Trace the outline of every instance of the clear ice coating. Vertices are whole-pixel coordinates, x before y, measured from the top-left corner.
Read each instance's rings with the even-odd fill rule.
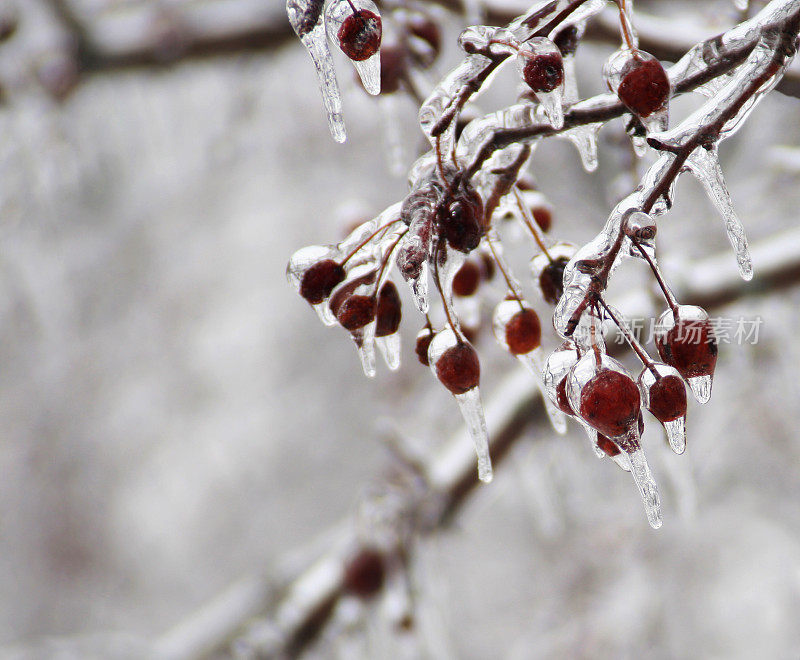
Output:
[[[313,265],[324,259],[336,259],[340,257],[340,253],[335,247],[312,245],[299,249],[290,257],[286,271],[287,279],[296,292],[300,292],[303,276],[308,269]],[[320,319],[326,326],[332,326],[336,324],[336,319],[327,304],[327,299],[312,306]]]
[[[583,167],[585,171],[590,173],[595,171],[598,166],[598,135],[603,123],[594,123],[575,127],[561,133],[557,136],[568,140],[573,143],[577,150]]]
[[[450,390],[458,404],[475,448],[478,460],[478,472],[480,480],[487,483],[492,480],[493,474],[489,448],[488,433],[479,391],[478,383],[466,391],[456,391],[451,387],[454,383],[448,383],[443,380],[439,371],[439,361],[448,358],[449,351],[462,343],[472,348],[465,340],[458,338],[451,328],[447,327],[436,334],[431,341],[428,350],[428,359],[433,375]],[[461,364],[450,365],[449,373],[456,372],[456,378]]]
[[[340,47],[338,34],[345,20],[354,15],[353,6],[359,12],[363,10],[379,16],[379,9],[372,0],[328,0],[325,10],[324,19],[327,35],[330,42]],[[380,49],[376,53],[361,61],[351,60],[359,75],[366,91],[372,95],[378,95],[380,91]]]
[[[341,95],[336,78],[334,66],[328,46],[323,19],[323,0],[287,0],[286,7],[290,23],[309,54],[315,67],[321,92],[326,110],[331,134],[337,142],[345,142],[346,133],[342,110]]]
[[[702,376],[688,377],[687,382],[695,398],[699,403],[704,404],[710,400],[712,389],[713,379],[713,375],[704,375]]]
[[[716,147],[709,149],[699,147],[692,152],[685,164],[690,171],[700,182],[723,218],[727,235],[733,247],[737,262],[739,273],[744,280],[749,281],[753,276],[752,262],[744,227],[734,209],[720,166]]]

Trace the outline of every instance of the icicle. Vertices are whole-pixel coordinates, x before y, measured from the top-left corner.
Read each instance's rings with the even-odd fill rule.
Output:
[[[466,341],[457,337],[452,328],[448,327],[435,335],[428,348],[428,360],[433,374],[453,395],[457,401],[475,447],[478,459],[478,471],[480,480],[488,483],[493,477],[489,448],[488,434],[479,392],[480,364],[474,348]]]
[[[691,172],[701,183],[717,209],[723,217],[727,234],[734,249],[740,275],[744,280],[749,281],[753,276],[752,263],[744,228],[734,209],[723,175],[719,162],[716,147],[710,150],[700,147],[694,150],[686,162],[687,166]]]
[[[397,370],[400,367],[401,343],[399,332],[381,337],[376,337],[375,341],[381,353],[388,368],[393,371]]]
[[[703,375],[705,376],[688,377],[687,382],[694,396],[699,403],[704,404],[710,400],[713,381],[713,377],[710,375]]]
[[[483,409],[478,388],[476,387],[466,392],[455,396],[474,444],[478,460],[478,467],[479,479],[486,483],[492,482],[493,476],[493,471],[489,452],[488,435]]]
[[[560,435],[566,434],[567,430],[567,420],[566,416],[550,399],[542,377],[543,365],[542,352],[542,348],[538,348],[528,354],[516,356],[519,361],[533,374],[536,385],[542,395],[543,403],[550,422],[553,429]]]
[[[659,493],[657,485],[652,475],[643,450],[640,445],[638,430],[634,428],[625,438],[622,445],[628,456],[630,462],[632,475],[639,490],[642,501],[644,505],[649,524],[654,529],[660,528],[662,524]]]
[[[555,136],[568,140],[574,144],[579,154],[583,168],[587,172],[593,172],[597,169],[598,163],[598,154],[597,137],[603,123],[596,123],[576,127]]]
[[[648,149],[648,145],[645,137],[633,135],[630,138],[634,153],[639,159],[646,155]]]
[[[355,331],[351,332],[351,337],[356,345],[362,368],[364,373],[367,377],[372,378],[376,376],[375,351],[375,320],[363,328]]]
[[[311,57],[316,70],[324,104],[327,112],[330,131],[334,139],[340,143],[345,141],[346,133],[342,111],[341,97],[330,52],[328,47],[323,20],[323,0],[287,0],[286,8],[290,23]]]
[[[663,424],[671,449],[677,454],[681,454],[685,452],[686,441],[685,416]]]
[[[381,21],[378,8],[372,0],[329,0],[325,12],[325,27],[329,41],[339,47],[353,64],[359,75],[366,91],[372,95],[378,95],[380,91],[380,52],[378,48],[381,40]],[[364,59],[356,59],[347,52],[347,46],[340,43],[341,31],[346,21],[355,22],[365,30],[372,32],[372,40],[377,43],[366,52],[374,50],[374,54],[370,55]],[[359,45],[364,43],[364,35],[353,35],[355,40]],[[352,5],[356,7],[359,17],[354,13]]]
[[[429,309],[428,289],[429,283],[429,267],[427,261],[422,263],[419,276],[410,282],[413,297],[417,308],[420,313],[424,314],[428,313]]]

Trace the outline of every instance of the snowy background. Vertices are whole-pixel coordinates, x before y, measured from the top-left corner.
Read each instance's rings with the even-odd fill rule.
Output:
[[[336,240],[357,213],[374,214],[401,197],[405,184],[387,173],[375,107],[341,66],[348,143],[338,146],[329,137],[311,65],[297,42],[267,52],[210,59],[160,70],[134,69],[90,76],[63,105],[21,88],[0,112],[0,657],[111,657],[119,650],[142,658],[149,644],[237,580],[272,571],[287,554],[308,544],[355,509],[363,490],[377,480],[390,457],[380,439],[388,426],[433,447],[462,423],[455,404],[413,357],[410,341],[423,322],[405,305],[403,368],[395,375],[381,369],[373,382],[363,377],[352,343],[343,332],[323,327],[284,281],[285,260],[299,246]],[[800,650],[800,441],[800,342],[800,288],[759,292],[758,261],[751,294],[717,311],[718,315],[764,319],[758,345],[722,345],[712,401],[704,408],[690,403],[688,451],[681,458],[668,453],[653,422],[645,442],[662,492],[665,523],[658,532],[649,529],[630,476],[594,456],[576,425],[564,439],[541,427],[519,443],[492,483],[469,500],[452,527],[416,548],[416,586],[438,614],[439,647],[419,653],[464,658],[632,657],[796,658]],[[799,176],[770,147],[799,143],[800,102],[773,94],[722,152],[732,197],[753,241],[795,226],[800,200]],[[617,124],[604,132],[599,173],[585,174],[571,145],[558,140],[538,150],[532,171],[556,208],[555,237],[586,242],[606,216],[622,171]],[[669,277],[679,278],[682,264],[728,248],[721,221],[695,182],[680,181],[675,209],[661,222],[659,244]],[[485,332],[479,341],[487,399],[514,364]],[[610,48],[586,48],[581,53],[585,94],[600,91],[599,67]],[[399,107],[410,152],[419,144],[410,103]],[[485,108],[510,102],[514,88],[501,82]],[[635,267],[619,289],[648,286],[644,271]],[[100,651],[66,651],[87,637]],[[19,60],[0,51],[3,71]],[[315,652],[329,658],[333,648],[324,644]]]

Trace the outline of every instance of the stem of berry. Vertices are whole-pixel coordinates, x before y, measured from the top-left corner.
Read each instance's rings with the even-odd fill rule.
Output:
[[[440,239],[434,254],[434,282],[440,297],[442,301],[444,310],[448,325],[450,326],[459,344],[463,343],[463,338],[459,327],[454,323],[451,315],[447,298],[444,293],[441,283],[439,271],[439,256],[444,241]]]
[[[547,249],[540,231],[534,219],[530,217],[530,210],[524,204],[518,189],[515,187],[513,191],[519,208],[523,218],[524,223],[532,235],[537,244],[550,263],[554,262]]]
[[[623,335],[626,341],[634,351],[642,362],[653,374],[657,381],[660,377],[651,358],[631,331],[624,319],[619,318],[610,306],[599,296],[598,303],[602,306]]]
[[[342,267],[360,250],[371,241],[379,235],[382,231],[386,231],[391,226],[401,221],[400,217],[383,225],[378,228],[352,250],[344,259],[341,263]]]
[[[503,260],[496,250],[493,241],[488,234],[485,238],[492,255],[493,259],[498,267],[504,278],[511,293],[520,306],[522,312],[525,308],[521,302],[522,296],[514,284],[512,279],[504,266]]]
[[[665,297],[668,306],[676,313],[679,304],[674,295],[669,288],[664,279],[657,264],[651,259],[649,255],[635,239],[631,239],[631,241],[634,246],[648,263]]]

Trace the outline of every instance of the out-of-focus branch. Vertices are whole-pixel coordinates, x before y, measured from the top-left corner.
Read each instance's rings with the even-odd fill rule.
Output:
[[[353,549],[352,524],[343,520],[325,540],[326,548],[288,579],[284,576],[260,578],[244,581],[163,635],[155,644],[156,657],[172,660],[183,660],[220,650],[237,638],[242,650],[253,657],[290,657],[298,654],[315,640],[331,619],[336,604],[343,594],[342,567]],[[756,282],[744,282],[732,267],[728,252],[696,262],[671,279],[678,297],[686,304],[699,304],[710,310],[749,295],[762,295],[800,284],[800,229],[793,229],[755,243],[751,249],[757,273]],[[416,532],[423,536],[440,530],[461,511],[461,506],[479,485],[472,444],[465,430],[461,430],[445,443],[423,468],[425,486],[422,492],[408,491],[408,508],[397,513],[421,522]],[[492,395],[486,408],[493,462],[500,465],[511,448],[524,437],[539,439],[552,436],[537,390],[526,372],[517,369]],[[650,317],[658,310],[642,308],[641,297],[619,303],[630,316]]]

